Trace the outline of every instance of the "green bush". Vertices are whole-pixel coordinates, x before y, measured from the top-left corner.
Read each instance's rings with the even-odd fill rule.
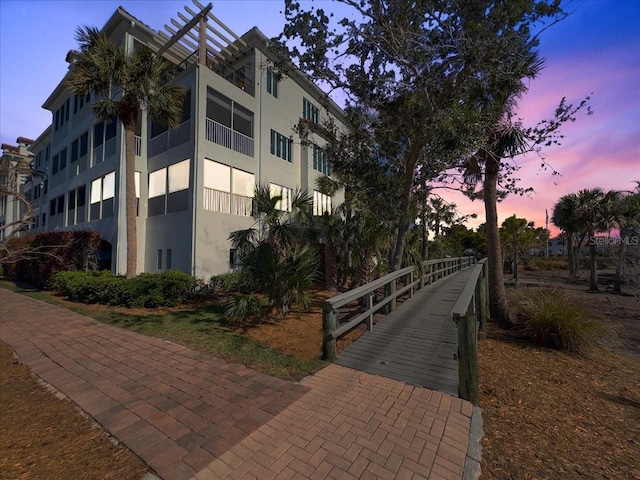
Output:
[[[211,289],[215,292],[234,293],[252,293],[256,291],[255,287],[251,278],[246,272],[232,272],[229,273],[212,276],[210,280]]]
[[[230,324],[236,326],[254,317],[261,315],[266,306],[264,301],[252,295],[241,294],[232,296],[222,304],[226,321]]]
[[[96,303],[112,305],[118,305],[120,296],[121,286],[124,282],[125,278],[113,276],[108,270],[103,271],[72,271],[60,272],[54,276],[53,288],[60,293],[66,296],[71,301],[91,304]]]
[[[607,332],[602,324],[592,316],[582,307],[573,303],[566,293],[550,288],[525,288],[518,291],[517,299],[518,317],[523,324],[528,335],[538,344],[572,353],[583,354],[598,344],[598,340]]]
[[[177,271],[168,271],[158,274],[144,273],[132,279],[114,276],[109,271],[97,272],[70,272],[61,272],[56,275],[54,284],[57,291],[73,301],[85,303],[95,303],[132,308],[154,308],[162,306],[176,306],[192,296],[195,290],[196,280],[188,274]]]

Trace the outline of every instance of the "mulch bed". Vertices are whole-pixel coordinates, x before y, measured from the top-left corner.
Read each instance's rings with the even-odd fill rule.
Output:
[[[29,368],[17,361],[11,348],[0,342],[0,480],[28,479],[33,480],[71,479],[78,480],[140,480],[147,471],[146,466],[126,447],[114,443],[102,428],[83,416],[68,400],[56,397],[54,393],[48,390],[31,375]]]

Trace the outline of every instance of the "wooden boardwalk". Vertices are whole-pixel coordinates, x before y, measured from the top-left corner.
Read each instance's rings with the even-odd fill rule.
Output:
[[[468,280],[473,269],[466,268],[419,290],[396,310],[379,321],[372,330],[367,332],[339,354],[336,363],[342,366],[402,381],[412,385],[425,387],[458,396],[457,328],[452,319],[451,312],[453,306]]]

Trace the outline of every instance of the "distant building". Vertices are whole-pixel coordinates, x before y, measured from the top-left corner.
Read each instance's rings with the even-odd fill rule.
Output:
[[[269,51],[267,38],[255,27],[240,38],[210,14],[195,20],[193,28],[170,35],[156,32],[119,7],[103,28],[109,39],[132,51],[145,44],[155,51],[164,48],[162,55],[176,66],[175,82],[187,90],[182,124],[172,129],[152,123],[143,110],[136,133],[136,193],[138,200],[138,273],[178,269],[204,278],[229,271],[235,260],[228,238],[230,232],[252,226],[252,198],[256,184],[268,185],[274,195],[282,195],[281,209],[290,211],[293,192],[298,188],[308,190],[313,197],[313,214],[329,211],[342,198],[325,196],[314,189],[317,177],[331,173],[323,147],[325,140],[313,132],[304,143],[294,128],[300,123],[318,124],[329,115],[339,126],[345,124],[344,112],[301,72],[294,72],[283,79],[272,69],[276,57]],[[31,229],[37,232],[64,229],[89,229],[98,231],[105,241],[104,259],[116,274],[126,271],[126,253],[124,167],[125,154],[124,131],[120,121],[107,124],[96,121],[91,109],[95,98],[73,96],[61,81],[42,106],[53,113],[52,124],[31,146],[36,167],[46,172],[46,180],[26,184],[36,209]]]
[[[27,168],[32,161],[33,155],[28,148],[33,144],[33,140],[23,137],[18,137],[16,141],[18,145],[2,144],[2,155],[0,158],[0,242],[7,238],[15,231],[23,229],[21,204],[25,204],[15,194],[20,191],[21,186],[25,184],[29,179],[28,175],[24,173],[17,174],[15,167],[21,163]]]
[[[563,256],[568,255],[568,249],[569,247],[567,239],[563,236],[558,236],[548,240],[547,251],[548,256]]]

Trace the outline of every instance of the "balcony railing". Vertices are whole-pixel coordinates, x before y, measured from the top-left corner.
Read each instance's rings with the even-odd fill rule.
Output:
[[[136,134],[135,139],[135,155],[137,156],[141,156],[142,146],[142,140],[141,136],[137,136]]]
[[[205,136],[206,140],[211,141],[242,154],[252,157],[254,156],[254,139],[234,130],[209,118],[206,118],[206,129]]]
[[[208,188],[204,187],[204,208],[205,210],[231,214],[241,216],[252,216],[252,198]]]
[[[149,140],[148,145],[148,157],[152,157],[171,149],[188,141],[189,141],[191,129],[191,120],[187,120],[175,128],[166,131]]]

